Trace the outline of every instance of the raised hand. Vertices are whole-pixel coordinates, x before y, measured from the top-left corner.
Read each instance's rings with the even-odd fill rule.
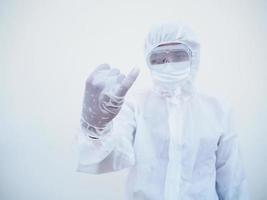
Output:
[[[85,94],[84,94],[82,114],[82,119],[92,126],[102,128],[115,117],[119,112],[123,103],[124,98],[127,92],[133,84],[139,74],[139,68],[133,68],[131,72],[126,76],[119,71],[119,70],[115,68],[111,68],[108,64],[104,64],[97,66],[89,76],[86,81]]]

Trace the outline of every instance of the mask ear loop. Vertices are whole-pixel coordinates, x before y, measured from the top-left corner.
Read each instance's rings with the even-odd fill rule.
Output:
[[[192,66],[193,60],[192,62],[193,54],[192,49],[190,47],[187,43],[183,41],[178,40],[175,42],[182,44],[186,46],[186,52],[188,53],[190,61],[189,74],[191,74]]]
[[[189,82],[192,82],[193,81],[192,76],[192,72],[193,58],[193,52],[189,45],[184,42],[180,42],[183,44],[187,47],[187,52],[189,56],[190,62],[189,73],[190,77],[189,75],[190,79]],[[186,87],[186,83],[184,83],[185,88]]]
[[[189,56],[190,62],[189,72],[191,75],[192,63],[192,51],[186,44],[188,51],[187,52]]]

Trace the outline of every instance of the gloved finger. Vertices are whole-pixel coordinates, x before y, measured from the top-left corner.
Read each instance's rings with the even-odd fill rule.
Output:
[[[106,88],[112,88],[116,83],[117,85],[117,80],[119,76],[119,74],[109,75],[111,74],[107,75],[107,76],[104,81],[105,81]]]
[[[111,79],[114,83],[114,81],[120,73],[121,72],[117,69],[115,68],[109,69],[111,68],[103,68],[101,69],[96,71],[96,72],[93,76],[92,85],[97,86],[99,86],[104,87],[105,85],[109,86],[110,85],[109,83]]]
[[[121,84],[116,93],[117,96],[121,97],[125,96],[125,95],[129,89],[135,81],[137,77],[138,76],[140,71],[139,68],[135,67],[136,68],[133,68],[129,74],[125,77]]]
[[[120,74],[120,70],[115,68],[113,68],[109,71],[108,76],[111,76]]]
[[[105,85],[106,83],[105,91],[109,91],[110,92],[114,95],[118,94],[117,93],[116,91],[118,91],[118,89],[120,86],[122,82],[125,78],[125,75],[123,74],[118,74],[120,75],[109,76],[108,79],[107,78]]]
[[[97,89],[100,90],[101,90],[107,85],[108,87],[108,80],[113,79],[118,75],[109,76],[111,75],[109,75],[110,71],[109,69],[107,70],[100,70],[95,74],[91,83],[91,87],[92,86]]]
[[[122,82],[125,78],[126,76],[124,74],[120,74],[117,78],[117,83],[122,83]]]
[[[86,82],[88,83],[92,82],[95,75],[100,71],[105,70],[109,70],[110,68],[110,66],[108,64],[104,63],[105,64],[101,64],[96,67],[95,68],[91,73],[87,79]]]
[[[107,64],[105,63],[102,64],[98,65],[93,71],[92,73],[95,73],[101,70],[107,70],[112,68]]]

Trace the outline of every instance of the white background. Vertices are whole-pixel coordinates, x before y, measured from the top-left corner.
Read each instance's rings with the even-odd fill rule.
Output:
[[[125,178],[128,170],[99,176],[75,172],[77,159],[73,149],[74,136],[78,130],[85,79],[92,68],[105,61],[127,73],[134,66],[141,67],[141,74],[134,87],[140,87],[149,83],[148,75],[143,55],[143,44],[145,36],[152,24],[165,20],[180,21],[192,27],[198,35],[201,43],[201,60],[197,83],[200,89],[206,93],[222,97],[232,104],[236,112],[236,122],[251,195],[254,200],[267,199],[267,159],[266,152],[267,84],[266,68],[267,60],[267,1],[250,0],[204,1],[120,1],[98,1],[42,0],[8,1],[0,0],[0,200],[56,200],[60,199],[69,200],[118,200],[123,199]]]

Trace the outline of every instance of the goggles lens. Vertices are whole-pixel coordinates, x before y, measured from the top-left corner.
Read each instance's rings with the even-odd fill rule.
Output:
[[[166,46],[162,47],[158,47],[154,49],[151,53],[149,57],[149,61],[151,65],[157,65],[167,63],[189,61],[190,59],[190,50],[185,46],[175,46],[171,47],[169,46]]]

